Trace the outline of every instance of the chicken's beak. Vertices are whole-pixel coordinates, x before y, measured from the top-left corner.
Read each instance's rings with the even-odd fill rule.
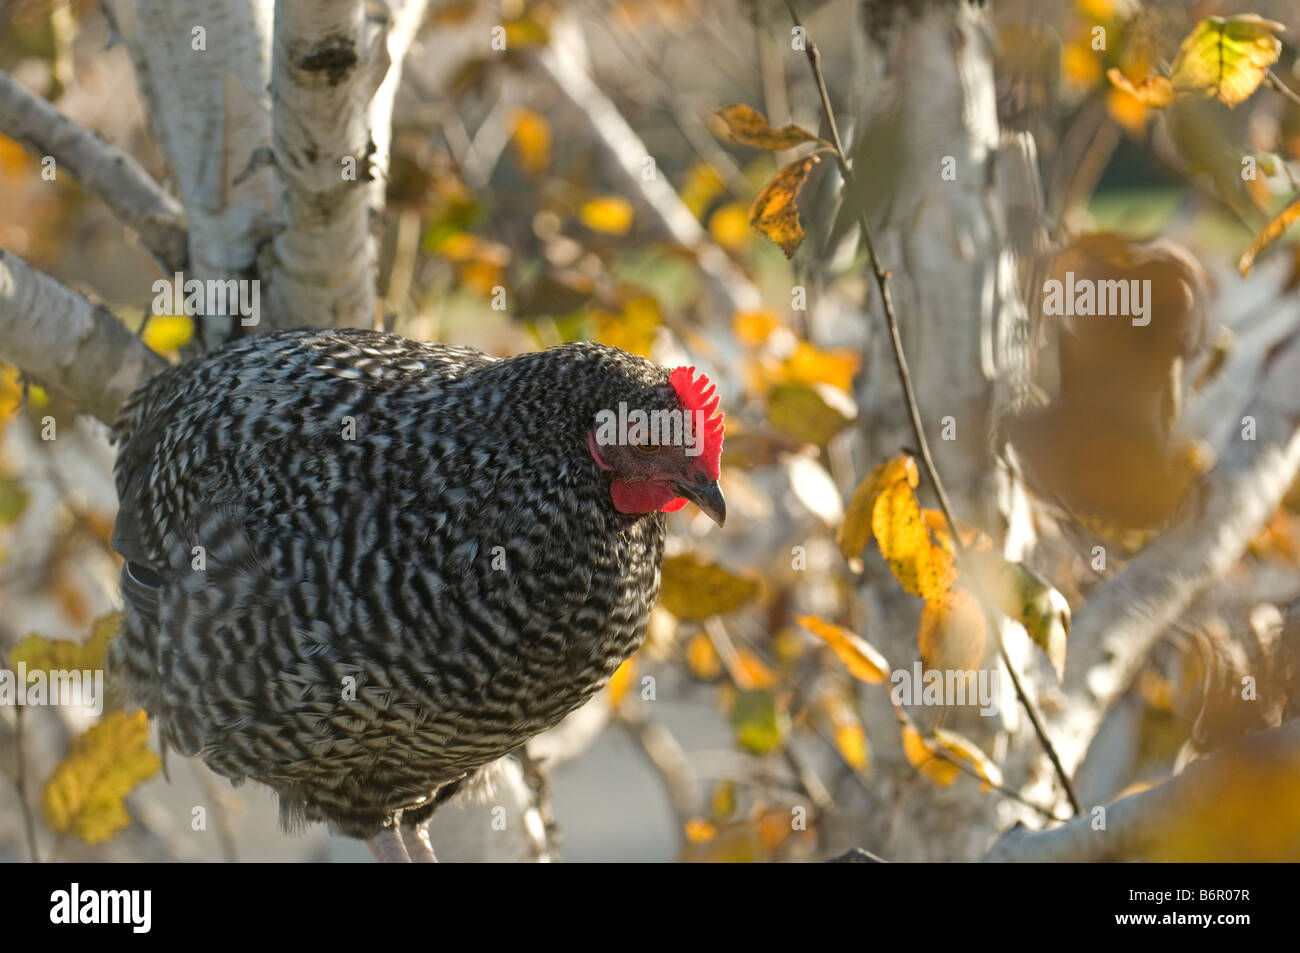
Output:
[[[726,506],[718,481],[690,481],[683,480],[674,482],[674,489],[681,496],[694,503],[720,527],[724,525],[726,516]]]

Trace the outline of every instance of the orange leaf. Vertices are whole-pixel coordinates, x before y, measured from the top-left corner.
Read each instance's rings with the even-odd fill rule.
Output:
[[[1144,106],[1163,107],[1170,105],[1175,100],[1175,93],[1172,82],[1166,77],[1157,75],[1148,76],[1137,84],[1132,83],[1118,68],[1110,68],[1107,73],[1107,77],[1116,88],[1130,95]]]
[[[799,219],[797,200],[799,192],[807,180],[812,168],[820,161],[822,152],[815,152],[782,168],[761,191],[750,209],[750,224],[780,247],[787,257],[791,257],[806,237]]]
[[[925,737],[909,722],[902,723],[902,743],[904,754],[908,761],[917,771],[940,787],[948,787],[954,782],[960,773],[960,769],[954,764],[938,755],[938,746],[931,740]]]
[[[530,178],[537,178],[546,172],[550,165],[552,134],[550,125],[544,117],[533,111],[519,106],[512,114],[512,140],[516,161],[523,172]]]
[[[871,645],[851,631],[825,621],[814,615],[806,615],[795,618],[798,624],[827,642],[853,676],[865,682],[877,684],[884,682],[888,678],[889,666],[883,655]]]
[[[635,655],[626,659],[615,671],[608,682],[608,688],[610,705],[615,709],[621,705],[635,679],[637,668],[637,661]]]
[[[720,120],[727,137],[736,143],[767,150],[783,150],[808,142],[823,142],[817,136],[793,124],[789,124],[778,130],[774,129],[761,113],[744,104],[735,104],[718,109],[715,114]]]
[[[1268,222],[1255,238],[1251,245],[1238,261],[1238,269],[1243,276],[1248,275],[1259,252],[1275,241],[1300,218],[1300,197],[1297,197]]]

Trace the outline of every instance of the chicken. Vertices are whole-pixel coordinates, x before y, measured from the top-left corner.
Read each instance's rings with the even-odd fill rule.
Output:
[[[198,758],[235,783],[251,778],[276,790],[286,830],[314,821],[368,841],[380,859],[433,859],[423,825],[436,807],[465,782],[588,700],[640,645],[659,587],[667,518],[690,499],[721,526],[726,511],[718,482],[724,423],[712,385],[691,367],[669,371],[618,349],[585,342],[507,358],[370,331],[299,329],[247,338],[151,379],[131,397],[116,423],[118,512],[113,544],[124,559],[125,630],[114,644],[109,667],[157,722],[164,746]]]

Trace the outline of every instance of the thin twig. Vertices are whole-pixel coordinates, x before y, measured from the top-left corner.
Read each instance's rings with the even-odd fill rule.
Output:
[[[921,419],[889,286],[889,272],[884,269],[876,252],[865,210],[858,211],[859,229],[882,300],[897,370],[911,423],[926,473],[948,525],[959,567],[966,572],[969,560],[951,504],[932,457]],[[998,640],[999,652],[1020,702],[1025,709],[1036,734],[1048,756],[1076,814],[1083,812],[1069,777],[1044,727],[1040,716],[1024,688],[1002,642],[998,620],[978,573],[965,572],[971,579],[988,628]],[[814,42],[807,38],[805,52],[811,67],[830,135],[834,156],[847,192],[852,192],[852,173],[846,158],[821,67],[819,50]],[[784,0],[795,26],[805,30],[791,0]]]
[[[982,775],[969,765],[941,750],[936,750],[935,756],[953,765],[965,773],[1003,795],[1042,815],[1048,820],[1060,823],[1065,823],[1070,819],[1057,816],[1055,812],[1048,808],[1030,801],[1016,791],[1002,784],[992,782]]]
[[[23,742],[24,736],[24,705],[17,705],[15,711],[15,747],[16,769],[14,780],[23,817],[25,832],[31,857],[33,863],[40,863],[34,816],[27,798],[26,785],[26,761]]]
[[[1265,70],[1265,82],[1293,105],[1300,107],[1300,94],[1298,94],[1284,83],[1272,70]]]

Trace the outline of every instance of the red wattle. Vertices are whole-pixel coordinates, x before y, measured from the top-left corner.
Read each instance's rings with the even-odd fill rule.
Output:
[[[681,509],[686,503],[685,499],[676,496],[671,488],[659,484],[624,480],[616,480],[611,483],[611,496],[615,506],[622,513],[645,513],[661,510],[665,512],[674,512]]]

